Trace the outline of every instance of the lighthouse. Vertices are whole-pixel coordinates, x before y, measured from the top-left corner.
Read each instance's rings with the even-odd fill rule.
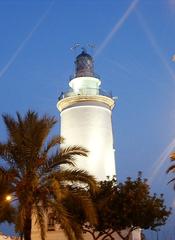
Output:
[[[60,112],[60,134],[65,140],[62,145],[63,147],[77,145],[84,147],[89,151],[87,158],[77,157],[76,166],[80,169],[84,170],[93,175],[99,180],[105,180],[107,176],[111,177],[116,175],[115,160],[115,153],[112,123],[112,110],[115,105],[115,101],[112,96],[112,95],[106,92],[101,89],[101,80],[99,76],[94,73],[94,61],[92,56],[83,49],[81,53],[75,58],[75,68],[73,76],[70,77],[69,86],[69,90],[66,92],[62,92],[58,100],[57,107]]]
[[[115,164],[115,152],[113,140],[112,121],[112,110],[115,105],[115,101],[111,94],[101,90],[101,78],[95,74],[93,57],[84,50],[75,58],[75,74],[70,78],[69,85],[69,90],[66,92],[62,92],[58,100],[57,107],[60,112],[60,133],[64,138],[65,140],[61,147],[77,145],[82,146],[89,150],[88,157],[85,158],[79,157],[76,162],[77,168],[84,170],[93,175],[99,180],[105,180],[107,176],[111,177],[116,175]],[[47,227],[47,240],[55,240],[60,239],[65,240],[67,239],[62,228],[54,221],[53,212],[48,212],[45,223]],[[36,240],[40,240],[40,232],[38,227],[34,218],[32,219],[32,239]],[[136,229],[132,234],[131,239],[140,240],[140,229]],[[88,233],[84,233],[83,238],[86,240],[91,240],[92,236]],[[121,239],[116,232],[111,236],[116,240],[121,240]]]

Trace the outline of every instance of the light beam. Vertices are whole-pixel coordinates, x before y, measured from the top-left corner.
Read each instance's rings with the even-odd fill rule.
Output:
[[[175,137],[165,149],[160,156],[158,160],[154,163],[152,167],[153,169],[153,170],[149,178],[148,179],[149,183],[151,184],[159,172],[161,168],[165,162],[169,157],[175,147]]]
[[[145,20],[139,11],[136,12],[136,13],[143,29],[148,38],[148,39],[150,42],[150,43],[155,51],[155,52],[159,57],[164,66],[168,72],[170,76],[174,81],[175,79],[175,74],[173,70],[172,69],[164,56],[161,51],[153,34],[147,24]]]

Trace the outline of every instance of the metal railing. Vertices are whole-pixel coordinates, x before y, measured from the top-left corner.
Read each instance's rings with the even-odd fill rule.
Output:
[[[59,100],[69,97],[76,96],[95,96],[99,95],[104,96],[111,98],[113,98],[112,93],[113,92],[108,92],[100,89],[98,88],[82,88],[76,91],[72,90],[74,89],[69,89],[69,90],[65,92],[61,92],[61,93],[58,99]]]
[[[87,72],[86,75],[83,71],[82,76],[80,72],[80,74],[74,74],[70,75],[69,80],[71,80],[75,78],[87,76],[85,77],[92,77],[100,79],[100,76],[99,75],[95,73],[91,73]]]

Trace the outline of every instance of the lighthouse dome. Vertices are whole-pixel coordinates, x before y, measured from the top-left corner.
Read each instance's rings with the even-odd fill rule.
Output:
[[[78,77],[94,77],[94,65],[92,56],[88,54],[84,49],[76,58],[75,65],[75,76]]]

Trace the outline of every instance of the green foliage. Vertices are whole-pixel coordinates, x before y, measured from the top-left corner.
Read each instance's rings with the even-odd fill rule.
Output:
[[[137,228],[146,229],[155,229],[159,226],[164,225],[171,211],[165,207],[164,202],[163,195],[158,196],[156,195],[151,195],[149,186],[146,179],[142,179],[141,173],[139,173],[138,177],[134,180],[128,177],[124,183],[117,184],[117,182],[115,178],[100,183],[99,190],[97,193],[93,194],[93,200],[97,209],[98,220],[98,224],[93,226],[85,223],[83,226],[84,231],[90,232],[94,239],[98,239],[102,236],[106,236],[109,239],[113,239],[112,233],[116,233],[123,239],[128,239],[132,231]],[[124,229],[128,229],[128,233],[124,235],[122,231]]]
[[[3,162],[0,166],[0,179],[4,182],[4,186],[17,202],[17,207],[16,212],[15,223],[17,231],[24,234],[24,240],[31,240],[31,224],[32,216],[35,216],[37,223],[41,230],[41,239],[45,240],[45,231],[44,216],[50,211],[54,212],[55,216],[55,221],[59,222],[69,240],[82,240],[82,231],[77,222],[73,221],[73,217],[68,209],[63,203],[70,198],[75,202],[81,200],[83,209],[89,222],[95,223],[96,217],[92,203],[88,195],[85,200],[81,195],[81,191],[78,192],[78,188],[74,191],[70,188],[70,184],[84,184],[93,191],[96,189],[96,182],[93,176],[84,171],[80,170],[75,167],[75,161],[77,156],[87,156],[88,151],[80,146],[72,146],[65,148],[59,148],[59,144],[64,140],[58,136],[48,139],[49,134],[56,122],[54,118],[47,116],[39,117],[37,113],[30,111],[23,117],[18,113],[16,119],[8,115],[3,115],[3,119],[6,126],[8,136],[6,142],[0,142],[0,156],[5,163],[6,169]],[[90,207],[87,210],[85,207],[87,200]],[[66,166],[66,168],[60,168],[60,166]]]

